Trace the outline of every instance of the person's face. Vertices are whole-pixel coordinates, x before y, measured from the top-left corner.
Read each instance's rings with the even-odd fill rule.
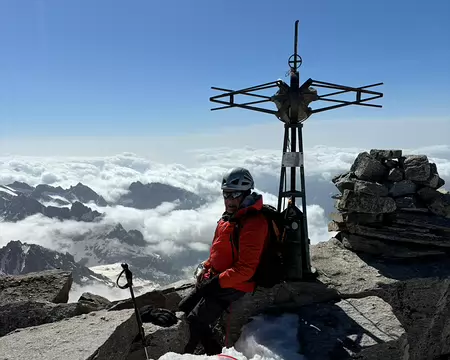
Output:
[[[230,191],[224,190],[223,193],[225,207],[225,211],[230,214],[235,213],[238,209],[243,199],[243,193],[238,191]]]

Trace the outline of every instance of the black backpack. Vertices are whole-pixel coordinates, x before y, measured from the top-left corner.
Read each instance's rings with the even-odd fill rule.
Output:
[[[261,210],[249,210],[244,217],[246,218],[254,214],[261,213],[265,216],[268,222],[269,236],[268,243],[261,256],[260,262],[254,275],[250,280],[255,282],[257,287],[271,288],[277,284],[281,283],[285,277],[285,272],[283,260],[283,246],[285,223],[283,216],[272,206],[267,204],[264,204]],[[236,223],[235,225],[235,229],[230,239],[231,244],[235,246],[239,253],[239,239],[240,223],[235,220],[231,220]]]

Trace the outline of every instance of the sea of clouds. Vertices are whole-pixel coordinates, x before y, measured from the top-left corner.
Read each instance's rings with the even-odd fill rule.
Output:
[[[80,182],[90,187],[109,201],[115,201],[133,181],[165,183],[191,191],[209,200],[208,204],[197,210],[176,210],[175,204],[164,204],[153,210],[141,210],[119,206],[100,209],[106,212],[105,222],[120,222],[128,229],[137,229],[143,231],[145,238],[153,243],[161,239],[160,248],[168,252],[176,251],[178,238],[182,235],[188,235],[191,246],[201,246],[194,238],[206,236],[214,227],[217,219],[223,211],[223,202],[220,196],[220,182],[222,174],[228,169],[235,166],[243,166],[249,169],[255,178],[256,190],[263,193],[266,202],[275,205],[277,200],[276,195],[278,191],[281,155],[279,151],[270,149],[266,150],[246,147],[241,149],[206,149],[191,151],[190,155],[195,158],[198,165],[189,167],[176,163],[157,163],[146,158],[129,153],[106,157],[42,157],[20,156],[0,157],[0,185],[22,180],[30,185],[46,184],[67,188]],[[349,169],[358,153],[368,149],[317,146],[305,151],[305,168],[307,187],[308,217],[312,242],[316,243],[330,238],[325,230],[328,214],[333,205],[331,194],[338,192],[331,183],[332,177]],[[0,223],[0,245],[12,238],[35,238],[34,242],[38,243],[42,241],[49,246],[51,242],[44,234],[54,228],[63,233],[67,232],[71,237],[77,231],[86,231],[86,223],[81,226],[75,222],[63,222],[37,217],[12,224]],[[450,145],[404,150],[409,153],[422,153],[428,155],[431,161],[436,162],[440,176],[449,182],[450,175]],[[32,232],[33,223],[37,225]]]

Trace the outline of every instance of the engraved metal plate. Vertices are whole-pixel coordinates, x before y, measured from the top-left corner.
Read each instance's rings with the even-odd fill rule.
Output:
[[[282,161],[282,166],[287,167],[298,167],[302,165],[303,165],[303,153],[297,152],[286,152],[283,154]]]

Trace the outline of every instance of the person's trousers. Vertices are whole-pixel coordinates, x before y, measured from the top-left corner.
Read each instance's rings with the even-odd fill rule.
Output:
[[[213,335],[211,325],[215,323],[226,309],[230,306],[230,304],[245,295],[245,292],[230,288],[221,288],[217,293],[206,296],[203,295],[201,289],[195,288],[179,303],[179,309],[187,315],[187,320],[190,330],[190,338],[185,348],[185,353],[193,353],[199,343],[203,345],[206,355],[213,355],[221,352],[222,347],[217,341],[213,339]]]

